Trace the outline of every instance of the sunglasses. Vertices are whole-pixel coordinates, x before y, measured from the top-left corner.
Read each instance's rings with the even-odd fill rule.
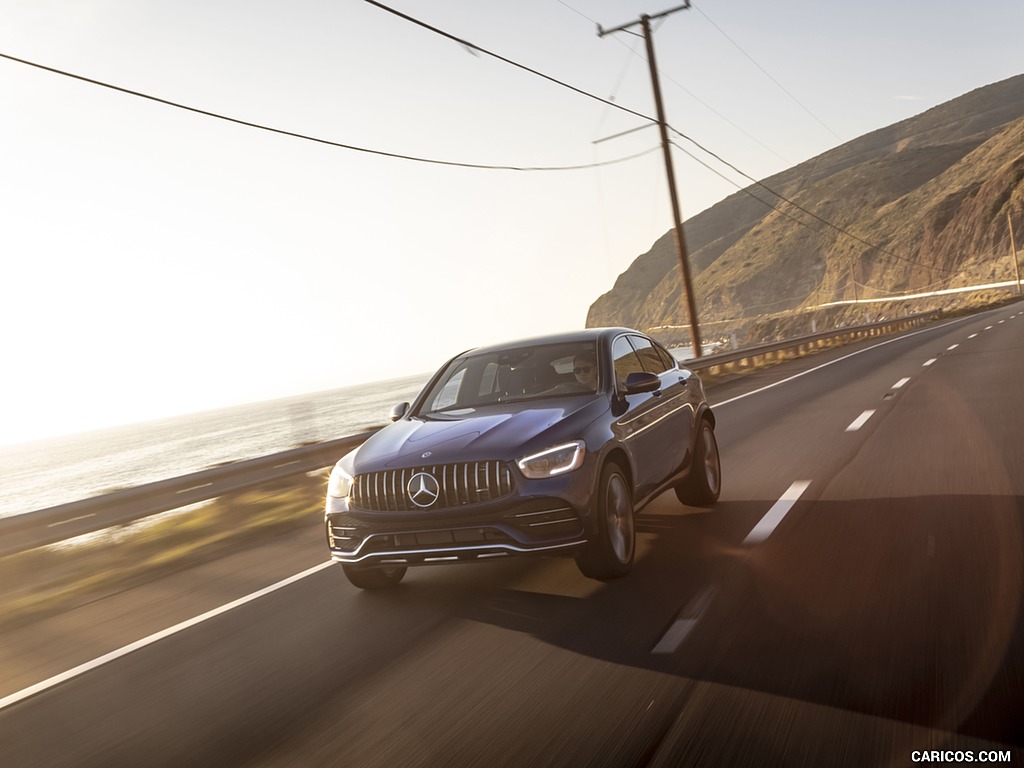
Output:
[[[577,375],[582,374],[586,374],[590,373],[593,369],[593,365],[589,365],[585,366],[578,366],[573,368],[573,373]]]

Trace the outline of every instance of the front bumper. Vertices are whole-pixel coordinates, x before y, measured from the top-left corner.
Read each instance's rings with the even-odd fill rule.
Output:
[[[499,500],[453,508],[411,512],[375,512],[351,506],[348,499],[328,497],[325,520],[327,540],[333,560],[343,563],[422,565],[536,554],[568,554],[590,541],[592,521],[590,506],[593,485],[590,468],[585,465],[570,475],[540,480],[517,479],[515,491]]]

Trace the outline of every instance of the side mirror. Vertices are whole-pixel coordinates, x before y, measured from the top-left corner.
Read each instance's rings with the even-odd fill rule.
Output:
[[[408,402],[401,402],[392,407],[389,413],[389,420],[395,422],[403,418],[408,411],[410,406]]]
[[[625,383],[625,394],[629,395],[656,391],[661,388],[661,381],[657,374],[646,372],[633,372],[628,374]]]

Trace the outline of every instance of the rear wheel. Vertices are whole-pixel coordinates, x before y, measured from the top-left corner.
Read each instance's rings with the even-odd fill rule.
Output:
[[[602,580],[622,577],[631,570],[635,551],[635,520],[631,492],[625,474],[616,463],[608,463],[602,470],[596,497],[596,537],[576,559],[579,570],[587,577]]]
[[[690,473],[675,489],[678,500],[685,505],[703,507],[711,506],[718,500],[721,487],[721,468],[718,448],[713,427],[707,419],[702,419],[699,426],[696,448]]]
[[[399,584],[407,571],[407,566],[370,566],[358,564],[342,564],[343,570],[350,583],[358,588],[368,590],[385,589]]]

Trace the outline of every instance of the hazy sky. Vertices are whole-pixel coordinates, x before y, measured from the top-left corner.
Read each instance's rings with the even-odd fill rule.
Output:
[[[0,143],[4,147],[0,205],[2,380],[0,384],[0,444],[428,371],[455,353],[476,344],[584,326],[588,306],[672,224],[660,152],[619,164],[581,170],[519,172],[448,167],[361,153],[216,120],[0,58]],[[592,142],[644,124],[643,120],[445,39],[360,0],[174,0],[0,0],[0,52],[211,112],[344,144],[447,161],[490,165],[568,166],[610,161],[658,147],[654,126],[599,144]],[[656,51],[670,123],[751,175],[762,178],[870,131],[1021,71],[1024,4],[1017,0],[941,1],[697,0],[694,7],[656,23]],[[681,4],[672,0],[524,0],[512,3],[459,0],[393,0],[392,7],[571,85],[648,116],[655,111],[641,38],[625,33],[598,38],[594,21],[610,28]],[[698,213],[737,189],[678,151],[675,156],[684,217]]]

